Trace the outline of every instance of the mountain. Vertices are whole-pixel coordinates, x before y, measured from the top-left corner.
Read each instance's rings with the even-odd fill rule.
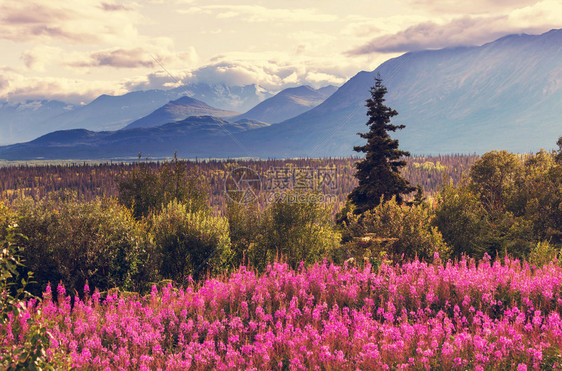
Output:
[[[191,116],[200,116],[205,115],[219,117],[231,117],[237,115],[237,112],[226,111],[210,106],[203,102],[190,97],[185,96],[173,101],[172,101],[159,108],[148,115],[133,122],[126,126],[125,129],[128,129],[142,127],[156,127],[164,124],[181,120]]]
[[[29,100],[23,103],[11,104],[7,102],[0,102],[0,145],[12,143],[19,141],[29,140],[38,136],[35,133],[37,123],[46,119],[58,116],[66,112],[73,111],[76,107],[71,104],[59,101],[50,100]]]
[[[373,72],[360,72],[341,87],[323,103],[300,116],[266,128],[241,134],[239,141],[247,146],[254,142],[254,156],[268,157],[325,156],[346,156],[352,154],[352,146],[364,143],[355,133],[367,131],[365,101],[369,96],[369,89],[374,83],[374,78],[379,72],[388,89],[387,104],[399,112],[392,122],[406,124],[406,128],[392,135],[400,140],[400,148],[417,154],[458,153],[482,153],[496,149],[504,149],[520,153],[555,147],[556,140],[562,133],[562,30],[553,30],[541,35],[511,35],[481,46],[452,48],[408,53],[384,63]]]
[[[247,112],[236,118],[246,118],[258,120],[271,123],[278,123],[297,116],[321,104],[325,99],[336,91],[337,87],[333,86],[329,86],[316,90],[307,85],[298,87],[285,89],[274,96],[265,100]]]
[[[0,153],[8,154],[11,159],[33,158],[40,159],[66,158],[81,159],[96,158],[119,157],[133,157],[139,154],[157,156],[161,153],[173,153],[175,149],[186,150],[196,152],[204,152],[209,143],[227,137],[231,139],[227,143],[227,150],[235,150],[235,144],[231,140],[234,135],[242,132],[267,126],[269,124],[248,120],[244,122],[232,123],[220,118],[209,116],[193,116],[181,121],[166,124],[156,127],[146,127],[109,131],[96,132],[83,129],[62,130],[47,134],[30,142],[0,147]],[[236,147],[240,151],[243,147]]]
[[[165,104],[171,100],[178,98],[180,93],[170,90],[148,90],[146,91],[137,91],[118,96],[102,95],[97,98],[88,104],[56,117],[51,118],[40,123],[37,127],[43,131],[41,132],[65,129],[74,129],[79,128],[91,130],[115,130],[123,127],[132,121],[148,114],[157,108]]]
[[[194,83],[171,90],[181,95],[185,95],[202,101],[214,107],[219,107],[224,110],[240,112],[245,112],[264,100],[272,96],[272,92],[258,85],[253,84],[242,86],[231,86],[221,83],[216,84]]]
[[[397,124],[405,124],[406,128],[393,134],[400,142],[400,148],[416,154],[459,153],[481,153],[495,149],[504,149],[516,152],[536,151],[542,148],[553,148],[562,131],[562,30],[553,30],[541,35],[511,35],[481,46],[452,48],[407,53],[384,63],[373,72],[360,72],[318,106],[298,116],[274,125],[222,136],[199,137],[198,142],[183,145],[180,140],[159,145],[159,137],[151,138],[150,147],[153,155],[170,156],[176,148],[181,157],[296,157],[345,156],[353,154],[353,146],[364,142],[356,133],[366,131],[366,109],[364,105],[375,77],[379,72],[388,90],[386,103],[400,113],[392,121]],[[86,155],[91,150],[90,158],[96,158],[99,145],[87,139],[78,145],[70,141],[42,148],[42,156],[52,158],[78,158],[75,153]],[[12,159],[33,158],[15,147],[0,147],[0,158]],[[103,157],[107,158],[124,152],[119,148],[104,145]],[[75,152],[68,151],[69,146],[74,148]]]
[[[132,122],[148,115],[160,107],[183,96],[188,96],[195,99],[209,102],[213,106],[232,111],[244,112],[274,94],[254,84],[245,86],[230,86],[223,84],[213,84],[195,83],[168,90],[158,90],[136,91],[117,96],[105,95],[100,96],[88,104],[81,106],[74,106],[63,102],[49,101],[29,101],[22,104],[11,105],[7,103],[0,103],[0,145],[27,141],[50,132],[60,130],[81,128],[91,130],[116,130],[124,127]],[[214,114],[218,112],[209,111],[197,113],[188,113],[181,119],[193,114]]]

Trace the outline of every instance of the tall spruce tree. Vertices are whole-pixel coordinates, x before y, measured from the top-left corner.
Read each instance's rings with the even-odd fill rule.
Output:
[[[398,149],[398,140],[390,138],[389,131],[394,132],[398,129],[403,129],[405,125],[395,125],[390,123],[391,118],[399,113],[384,104],[387,89],[383,84],[381,78],[379,74],[375,79],[375,86],[370,88],[371,98],[365,101],[368,108],[367,116],[370,118],[366,124],[369,128],[368,133],[357,133],[368,142],[364,145],[354,147],[354,151],[367,154],[364,159],[356,163],[357,172],[355,176],[359,181],[359,185],[347,197],[355,205],[354,214],[360,214],[377,206],[381,201],[381,196],[384,201],[390,200],[394,195],[398,204],[403,202],[403,196],[412,192],[417,188],[410,186],[408,181],[401,176],[400,169],[407,164],[403,158],[410,156],[409,152]]]

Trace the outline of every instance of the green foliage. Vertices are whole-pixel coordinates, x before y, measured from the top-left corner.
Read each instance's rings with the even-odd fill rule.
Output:
[[[562,135],[560,138],[559,136],[557,143],[558,149],[556,153],[555,158],[558,164],[562,164]]]
[[[261,214],[255,204],[242,204],[235,202],[229,202],[227,206],[226,216],[228,220],[232,254],[231,264],[236,267],[242,264],[246,264],[250,263],[250,252],[255,251],[260,237],[262,233],[261,220]]]
[[[7,235],[8,231],[8,227],[14,223],[15,223],[15,216],[12,210],[8,207],[0,199],[0,240],[4,239]]]
[[[445,240],[452,247],[452,255],[458,258],[463,253],[479,259],[486,252],[493,257],[507,254],[520,258],[527,258],[538,242],[547,241],[558,246],[562,243],[562,166],[556,163],[554,155],[543,150],[533,155],[522,157],[503,151],[493,151],[483,155],[470,169],[470,178],[457,187],[445,186],[437,198],[435,225],[439,228]]]
[[[521,175],[522,166],[521,162],[516,155],[505,151],[492,151],[485,154],[473,164],[470,170],[470,185],[475,193],[479,196],[483,205],[488,211],[495,212],[500,212],[506,209],[509,205],[515,189],[517,177]]]
[[[523,173],[519,180],[514,204],[512,206],[512,210],[516,215],[523,216],[532,224],[533,234],[536,241],[549,241],[558,245],[562,244],[562,164],[556,162],[554,156],[550,153],[544,151],[540,151],[535,155],[530,157],[524,162]]]
[[[292,268],[296,268],[301,261],[309,264],[332,256],[339,244],[340,236],[334,229],[329,211],[324,204],[315,201],[314,195],[294,192],[290,192],[275,200],[264,213],[261,228],[262,233],[255,248],[249,251],[249,256],[254,266],[261,269],[267,264],[273,262],[276,256],[283,257]]]
[[[228,220],[224,218],[211,216],[208,212],[200,211],[192,212],[193,206],[173,200],[164,207],[161,212],[153,216],[152,221],[154,241],[158,255],[160,272],[163,278],[171,279],[180,284],[185,283],[190,275],[195,279],[199,279],[207,272],[214,274],[220,273],[226,269],[231,256]]]
[[[141,290],[152,277],[151,253],[145,242],[142,225],[135,221],[130,211],[114,200],[100,199],[84,203],[77,202],[75,195],[60,192],[36,203],[28,199],[21,200],[16,207],[19,218],[18,232],[29,238],[19,240],[27,267],[33,272],[40,285],[33,291],[38,293],[45,289],[48,282],[57,283],[61,280],[71,292],[81,292],[86,282],[102,291],[115,287],[120,287],[127,290]]]
[[[358,216],[349,214],[349,222],[344,225],[342,240],[353,258],[358,260],[366,258],[377,258],[382,253],[387,253],[397,261],[403,257],[410,259],[417,257],[426,261],[432,261],[435,252],[438,252],[441,258],[447,257],[449,252],[440,232],[432,224],[433,215],[431,207],[425,203],[409,206],[401,205],[393,198],[386,202],[381,202],[377,207]]]
[[[399,170],[407,164],[403,157],[409,157],[410,153],[398,149],[398,140],[390,138],[389,132],[404,128],[404,125],[395,125],[390,123],[391,118],[399,114],[398,112],[384,105],[387,90],[379,76],[375,80],[375,86],[370,89],[371,97],[367,102],[369,121],[365,124],[370,128],[368,133],[358,133],[362,138],[367,140],[367,144],[354,147],[354,151],[366,154],[366,158],[356,164],[356,177],[359,181],[358,186],[349,194],[348,199],[355,204],[355,214],[360,214],[375,207],[382,201],[387,201],[394,197],[399,205],[403,202],[403,195],[413,192],[415,188],[410,186],[408,181],[402,177]]]
[[[443,188],[437,198],[437,205],[435,209],[435,218],[433,222],[442,234],[445,241],[451,248],[450,255],[454,258],[460,258],[462,254],[466,254],[472,257],[481,257],[486,251],[484,244],[485,237],[483,236],[486,228],[485,216],[486,212],[479,199],[464,181],[458,188],[448,185]]]
[[[186,163],[179,161],[175,155],[173,160],[164,164],[160,171],[156,172],[151,169],[146,162],[139,162],[138,166],[132,170],[128,176],[118,184],[120,202],[133,210],[134,218],[139,219],[159,210],[173,200],[177,200],[190,206],[192,212],[208,209],[207,201],[208,197],[207,192],[195,176],[188,174]]]
[[[0,234],[0,338],[6,338],[8,330],[19,338],[18,346],[12,347],[0,342],[0,368],[7,370],[36,369],[54,369],[47,361],[46,349],[50,340],[47,330],[43,325],[28,318],[22,316],[26,309],[26,301],[35,297],[27,291],[27,287],[34,274],[28,271],[27,278],[20,278],[20,271],[24,266],[22,262],[20,249],[16,244],[16,225],[6,219],[7,211],[4,205],[0,202],[0,225],[2,225],[2,234]],[[14,326],[8,327],[4,326],[9,320],[10,316],[23,319],[13,322]]]
[[[555,260],[559,260],[561,251],[560,248],[556,248],[547,242],[538,242],[534,248],[531,251],[529,255],[528,262],[538,267],[541,267]]]

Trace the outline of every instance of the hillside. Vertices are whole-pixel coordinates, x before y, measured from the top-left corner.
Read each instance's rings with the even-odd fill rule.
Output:
[[[143,127],[154,127],[173,122],[182,120],[192,116],[201,116],[205,115],[219,117],[231,117],[236,115],[236,112],[222,110],[208,105],[206,103],[190,97],[185,96],[170,102],[159,108],[148,115],[141,118],[127,125],[124,129],[129,129]]]
[[[356,133],[365,131],[366,111],[364,104],[376,75],[380,74],[388,88],[387,104],[400,113],[393,122],[406,125],[405,129],[396,134],[402,148],[416,154],[459,153],[481,153],[495,149],[504,149],[515,152],[537,151],[541,148],[553,148],[562,131],[562,30],[554,30],[541,35],[511,35],[481,46],[456,48],[407,53],[384,63],[372,72],[359,72],[320,105],[298,116],[275,125],[239,132],[234,140],[231,136],[200,136],[196,144],[180,139],[167,143],[156,135],[143,144],[155,155],[168,156],[176,149],[182,157],[303,157],[346,156],[352,154],[352,147],[362,142]],[[124,148],[112,146],[110,142],[88,142],[78,144],[70,142],[37,150],[31,142],[24,146],[31,152],[20,151],[18,146],[0,147],[0,158],[11,159],[33,158],[38,153],[47,158],[76,158],[77,154],[91,158],[103,153],[105,158],[124,154]],[[140,146],[135,146],[135,152],[144,151]]]
[[[272,123],[278,123],[297,116],[319,105],[329,96],[338,89],[334,86],[329,86],[319,89],[314,89],[309,86],[300,86],[283,90],[274,96],[260,103],[249,111],[237,117],[238,119],[243,118],[247,118]]]

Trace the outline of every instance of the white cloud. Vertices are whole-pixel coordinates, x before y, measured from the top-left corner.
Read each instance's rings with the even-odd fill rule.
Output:
[[[208,5],[206,6],[194,7],[179,11],[184,14],[212,14],[221,19],[237,18],[246,22],[260,23],[269,22],[332,22],[338,20],[337,15],[320,13],[314,8],[295,9],[281,8],[269,8],[257,5]]]
[[[351,55],[359,55],[373,53],[380,53],[401,52],[457,46],[478,45],[492,41],[508,34],[519,33],[539,34],[560,26],[559,21],[559,16],[562,12],[562,4],[556,1],[547,0],[536,4],[509,12],[483,16],[465,16],[453,18],[442,22],[434,21],[428,21],[419,23],[394,33],[383,34],[358,47],[354,48],[347,53]]]
[[[337,58],[326,59],[321,61],[292,58],[278,54],[271,54],[267,55],[246,53],[239,53],[231,55],[218,56],[210,63],[194,70],[186,71],[173,70],[161,71],[137,78],[127,84],[127,88],[132,90],[143,89],[153,89],[174,87],[182,84],[198,83],[223,84],[234,86],[241,86],[256,84],[273,91],[295,86],[308,84],[317,87],[333,84],[342,84],[351,74],[357,72],[353,67],[350,71],[346,71],[337,60]]]
[[[42,72],[44,72],[47,66],[51,64],[51,63],[60,62],[61,58],[66,54],[64,50],[60,48],[56,47],[41,45],[25,51],[21,55],[21,59],[26,67],[31,70]]]
[[[129,8],[114,3],[85,0],[51,0],[47,1],[35,0],[20,1],[6,0],[0,0],[0,38],[17,41],[50,41],[54,40],[75,43],[115,42],[120,39],[131,39],[137,36],[136,24],[141,20],[140,14]]]
[[[101,67],[122,68],[161,68],[161,66],[175,66],[179,64],[185,67],[192,65],[199,59],[194,48],[184,52],[175,52],[173,47],[155,43],[158,46],[153,46],[129,48],[117,48],[104,50],[93,52],[76,60],[69,62],[68,65],[72,67],[85,68]]]
[[[468,14],[488,14],[500,11],[507,11],[522,7],[534,5],[541,0],[473,0],[469,1],[449,0],[441,0],[437,1],[433,0],[406,0],[406,3],[410,4],[411,7],[427,9],[433,13]]]
[[[19,102],[35,99],[56,99],[74,103],[87,102],[102,94],[121,94],[127,92],[120,83],[111,83],[107,81],[92,80],[83,80],[68,78],[38,77],[20,73],[8,67],[0,67],[0,96],[10,101]]]

